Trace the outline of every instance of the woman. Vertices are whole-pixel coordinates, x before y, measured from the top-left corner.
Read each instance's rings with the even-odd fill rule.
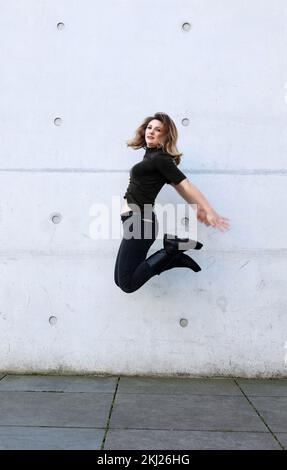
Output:
[[[222,231],[229,229],[229,220],[217,214],[212,208],[204,196],[177,167],[180,162],[181,153],[178,152],[176,145],[178,134],[176,127],[172,119],[166,113],[157,113],[146,118],[136,131],[134,139],[128,141],[127,145],[135,149],[144,148],[145,154],[142,161],[133,166],[130,173],[130,183],[124,196],[125,202],[121,211],[121,219],[123,223],[123,238],[120,245],[115,265],[114,278],[115,282],[120,289],[127,293],[131,293],[137,290],[152,277],[175,267],[185,267],[197,272],[201,270],[198,264],[190,257],[182,252],[191,248],[198,249],[202,248],[202,243],[191,240],[164,235],[164,248],[146,258],[148,252],[158,235],[158,223],[156,215],[153,210],[155,198],[165,183],[171,184],[186,201],[191,204],[197,204],[197,219],[206,225],[215,227]],[[139,228],[140,235],[135,237],[131,233],[135,227]]]

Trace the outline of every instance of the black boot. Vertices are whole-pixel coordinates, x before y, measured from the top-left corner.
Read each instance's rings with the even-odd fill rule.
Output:
[[[198,272],[201,271],[201,267],[189,256],[185,254],[180,251],[174,257],[171,261],[166,268],[163,268],[162,272],[176,267],[181,268],[188,268],[194,271],[194,272]]]
[[[180,238],[174,235],[168,234],[164,234],[164,240],[163,238],[164,248],[168,254],[173,254],[186,251],[190,249],[194,249],[198,250],[202,248],[203,244],[197,241],[187,238]]]
[[[161,249],[150,256],[145,260],[153,271],[154,273],[159,275],[163,270],[169,269],[169,266],[172,262],[176,255],[176,254],[171,255],[166,252],[165,249]]]
[[[171,255],[167,254],[165,250],[163,249],[150,256],[146,261],[155,274],[159,274],[164,271],[169,270],[176,267],[184,267],[192,269],[195,273],[201,271],[200,266],[190,257],[186,255],[181,252],[177,252],[176,254]]]

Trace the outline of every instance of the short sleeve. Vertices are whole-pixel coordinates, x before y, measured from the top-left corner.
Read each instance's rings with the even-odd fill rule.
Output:
[[[174,160],[170,155],[164,154],[157,154],[154,159],[156,168],[167,180],[168,184],[172,183],[177,184],[179,184],[182,180],[186,179],[186,175],[180,170],[178,168]]]

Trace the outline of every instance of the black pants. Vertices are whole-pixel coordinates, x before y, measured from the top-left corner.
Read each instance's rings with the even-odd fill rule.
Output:
[[[144,213],[132,211],[127,215],[122,215],[121,218],[123,225],[123,238],[120,245],[115,265],[114,275],[114,279],[117,286],[126,293],[130,293],[136,291],[152,277],[158,273],[146,262],[147,253],[157,237],[158,233],[158,223],[156,214],[152,211],[149,217],[150,221],[145,220]],[[134,229],[135,222],[140,229],[140,234],[141,238],[127,238],[126,235]],[[165,271],[164,267],[161,271]]]

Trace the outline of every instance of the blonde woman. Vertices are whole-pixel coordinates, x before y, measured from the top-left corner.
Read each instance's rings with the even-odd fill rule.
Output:
[[[196,272],[201,270],[198,264],[184,252],[191,248],[198,250],[202,248],[202,244],[197,241],[165,234],[163,242],[164,248],[147,257],[148,251],[158,236],[158,223],[154,208],[155,199],[164,184],[171,184],[188,204],[197,204],[197,218],[200,222],[218,229],[223,232],[229,229],[229,220],[216,213],[202,193],[195,187],[178,167],[182,155],[177,149],[176,145],[178,134],[176,127],[172,119],[166,113],[155,113],[154,116],[148,116],[136,130],[134,139],[128,141],[127,145],[135,149],[143,148],[145,152],[142,160],[131,168],[130,175],[130,181],[124,197],[125,200],[121,212],[121,220],[123,224],[123,238],[120,245],[115,265],[114,278],[116,285],[124,292],[131,293],[137,290],[152,277],[172,268],[188,268]],[[138,230],[138,235],[134,236],[136,226]]]

